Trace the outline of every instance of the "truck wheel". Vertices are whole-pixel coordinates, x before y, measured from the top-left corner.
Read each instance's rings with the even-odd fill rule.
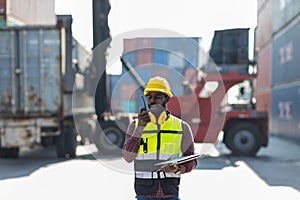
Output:
[[[0,157],[3,158],[17,158],[19,155],[19,148],[17,147],[13,147],[15,148],[0,148]]]
[[[69,126],[65,126],[67,127],[62,128],[61,133],[59,136],[56,136],[56,148],[57,156],[61,158],[65,158],[74,157],[76,156],[76,152],[77,140],[76,141],[77,133],[75,127]]]
[[[103,132],[99,133],[99,134],[96,140],[96,145],[100,153],[109,154],[113,154],[120,153],[123,145],[124,143],[125,135],[119,128],[111,126],[103,129]]]
[[[242,122],[233,127],[226,133],[225,134],[225,141],[224,141],[227,147],[231,150],[234,155],[243,156],[253,156],[257,153],[260,148],[262,144],[262,140],[260,130],[254,125],[250,123],[244,122]]]

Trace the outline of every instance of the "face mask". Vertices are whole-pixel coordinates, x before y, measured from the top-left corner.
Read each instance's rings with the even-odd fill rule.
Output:
[[[167,117],[167,114],[165,108],[161,105],[159,104],[155,104],[150,106],[150,114],[151,122],[157,124],[162,124],[166,121]]]

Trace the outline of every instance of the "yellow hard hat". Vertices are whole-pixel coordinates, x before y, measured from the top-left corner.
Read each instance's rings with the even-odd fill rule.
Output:
[[[170,86],[167,80],[164,78],[157,76],[152,78],[148,81],[148,82],[144,91],[144,95],[147,95],[148,92],[161,92],[169,96],[170,97],[172,97],[172,94]]]

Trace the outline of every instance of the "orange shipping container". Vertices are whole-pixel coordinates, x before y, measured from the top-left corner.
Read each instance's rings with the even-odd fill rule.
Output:
[[[272,36],[272,1],[268,1],[258,10],[257,15],[258,20],[257,21],[256,38],[256,47],[259,49],[263,48],[263,46],[270,42],[271,42]]]
[[[267,90],[263,93],[258,94],[255,96],[256,100],[256,107],[257,111],[267,111],[269,120],[268,128],[269,130],[267,131],[271,132],[272,123],[271,125],[272,119],[272,108],[271,95],[271,91],[269,90]]]
[[[136,60],[137,58],[136,62],[137,66],[146,65],[151,65],[153,63],[152,58],[152,51],[153,53],[152,49],[148,49],[150,48],[146,49],[141,49],[137,51]]]
[[[272,64],[272,47],[271,43],[268,43],[270,44],[260,51],[257,57],[258,73],[256,84],[256,92],[260,93],[260,90],[264,90],[269,89],[271,88],[271,84]]]

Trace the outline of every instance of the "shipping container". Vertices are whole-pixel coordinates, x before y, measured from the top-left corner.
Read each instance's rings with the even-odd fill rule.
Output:
[[[60,33],[57,29],[39,28],[24,28],[20,29],[2,29],[0,34],[2,50],[0,60],[3,65],[1,66],[2,70],[0,80],[5,80],[0,85],[8,89],[1,88],[1,99],[3,100],[8,98],[11,100],[2,106],[2,111],[5,110],[12,113],[20,112],[24,113],[35,112],[42,114],[47,112],[56,113],[59,108],[62,100],[59,94],[61,77],[60,72],[60,63],[58,59],[60,55]]]
[[[196,37],[192,38],[188,37],[175,37],[173,38],[154,38],[153,41],[154,55],[153,55],[155,63],[165,64],[175,68],[194,67],[198,67],[199,63],[199,58],[200,44],[201,38]]]
[[[137,112],[136,107],[136,101],[134,100],[122,100],[121,103],[121,108],[123,112],[128,113],[135,113]]]
[[[111,99],[120,99],[121,94],[120,91],[120,87],[118,87],[118,81],[120,80],[120,76],[118,75],[108,75],[109,84],[110,90],[109,89],[110,93],[109,95],[113,98]]]
[[[152,48],[153,44],[153,39],[151,38],[136,38],[132,39],[124,39],[123,44],[123,53],[125,53],[138,50],[139,49],[147,49]]]
[[[258,93],[255,93],[256,105],[256,110],[259,111],[263,111],[268,113],[268,119],[271,119],[268,122],[268,132],[271,132],[272,124],[272,104],[271,93],[271,89],[267,89],[263,91],[262,90]]]
[[[300,79],[300,72],[299,68],[300,64],[299,56],[300,48],[300,42],[299,38],[300,28],[300,17],[295,22],[284,28],[280,33],[275,35],[273,39],[272,50],[272,84],[274,85],[292,81]]]
[[[8,0],[0,0],[0,16],[5,16],[6,14],[6,1]]]
[[[7,0],[6,3],[6,9],[7,25],[11,26],[16,25],[55,25],[56,23],[55,6],[55,0],[48,0],[44,1],[38,0]]]
[[[187,79],[185,77],[185,73],[187,73],[187,78],[192,78],[191,72],[197,70],[194,68],[198,67],[199,63],[200,42],[201,38],[195,37],[194,38],[188,37],[168,37],[164,38],[146,38],[124,39],[124,45],[123,58],[131,64],[145,83],[149,81],[149,79],[155,76],[161,76],[167,79],[172,87],[173,95],[182,95],[185,91],[186,87],[184,84]],[[129,92],[129,87],[125,87],[129,84],[134,83],[134,80],[123,66],[122,76],[121,74],[119,82],[120,85],[124,84],[124,89],[121,90]],[[143,93],[136,87],[136,97],[131,98],[135,101],[135,113],[143,104],[141,97]],[[121,94],[120,97],[123,102],[121,106],[126,104],[125,96]],[[133,103],[129,104],[133,107]],[[195,81],[193,77],[193,81]]]
[[[273,25],[273,33],[277,33],[279,31],[287,24],[291,22],[294,18],[300,14],[300,1],[298,0],[273,0],[273,9],[272,13]]]
[[[137,88],[136,84],[132,83],[133,84],[124,84],[120,85],[121,89],[121,99],[124,100],[136,99],[136,88]]]
[[[2,26],[6,26],[6,20],[5,16],[0,16],[0,28]]]
[[[256,45],[256,49],[259,50],[272,41],[272,1],[268,0],[269,1],[265,1],[263,7],[258,10],[257,15],[257,20],[256,39],[255,43]]]
[[[272,1],[273,0],[257,0],[257,9],[258,11],[262,9],[264,9],[265,4],[266,4]]]
[[[153,49],[153,63],[156,64],[164,66],[167,66],[168,64],[168,51],[161,49]]]
[[[278,135],[282,135],[294,138],[300,140],[300,81],[282,85],[274,87],[272,93],[272,133]]]
[[[260,93],[260,90],[264,90],[268,89],[269,90],[271,89],[271,85],[272,63],[272,47],[270,42],[269,45],[265,46],[264,48],[260,50],[258,55],[256,59],[257,63],[258,71],[258,73],[256,81],[256,92]]]
[[[136,66],[148,65],[153,63],[152,58],[152,56],[153,50],[149,48],[144,48],[136,50]]]
[[[86,94],[87,86],[74,84],[76,75],[81,76],[82,83],[85,83],[85,78],[89,80],[81,70],[71,61],[76,60],[80,61],[78,49],[80,44],[74,45],[71,28],[71,15],[59,16],[58,26],[33,26],[11,27],[0,27],[0,119],[0,129],[1,133],[0,156],[13,157],[17,157],[19,152],[19,147],[26,146],[33,146],[39,144],[45,146],[55,144],[57,148],[57,156],[64,157],[67,155],[71,157],[75,156],[77,142],[76,137],[75,125],[73,119],[74,116],[82,116],[80,123],[85,124],[91,119],[94,113],[93,97]],[[92,123],[96,124],[96,120],[92,120],[88,123]]]
[[[155,66],[152,71],[153,78],[155,76],[167,77],[168,76],[169,68],[164,65],[155,65]]]
[[[267,89],[264,91],[259,92],[261,93],[257,93],[255,94],[256,102],[257,102],[256,105],[256,110],[261,111],[268,111],[269,114],[271,114],[271,107],[272,109],[271,102],[271,90],[267,90]],[[268,116],[271,118],[271,115]]]

